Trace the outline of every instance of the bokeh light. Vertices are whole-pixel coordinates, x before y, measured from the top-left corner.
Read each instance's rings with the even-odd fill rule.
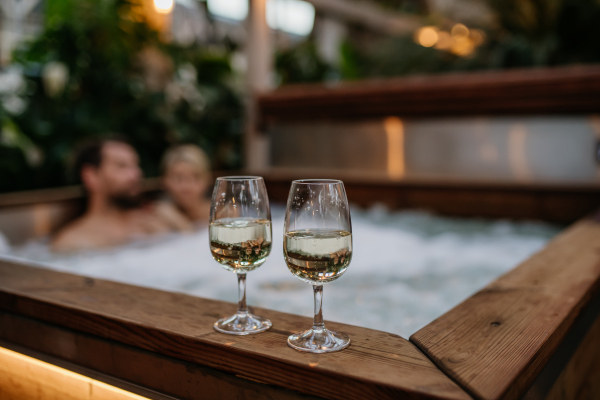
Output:
[[[173,8],[174,4],[174,0],[154,0],[154,6],[157,12],[164,14],[167,14],[171,12]]]
[[[476,29],[474,29],[470,31],[470,38],[473,42],[475,46],[478,46],[482,44],[485,40],[485,35],[482,30]]]
[[[239,21],[246,19],[248,12],[248,0],[208,0],[207,4],[209,12],[213,15],[219,17],[232,20]]]
[[[270,28],[284,31],[293,34],[301,36],[306,36],[310,34],[313,28],[315,16],[315,9],[313,5],[305,1],[297,0],[270,0],[267,2],[266,13],[267,24]]]
[[[451,35],[455,38],[465,38],[469,36],[469,30],[464,24],[458,23],[453,26],[451,30]]]
[[[437,43],[438,39],[438,28],[431,26],[426,26],[421,28],[417,31],[416,38],[417,43],[425,47],[432,47]]]
[[[462,56],[467,56],[473,53],[475,47],[473,41],[467,37],[456,37],[458,38],[453,38],[453,42],[451,48],[450,47],[451,52],[457,55]]]
[[[439,31],[438,34],[438,40],[435,45],[435,49],[446,50],[450,49],[453,43],[452,37],[451,37],[450,33],[449,33],[445,31]]]
[[[470,29],[462,23],[457,23],[452,26],[450,32],[440,29],[434,26],[424,26],[415,31],[414,38],[415,42],[420,45],[426,47],[433,47],[438,50],[442,50],[447,51],[459,56],[468,56],[472,54],[478,46],[482,44],[485,40],[485,35],[480,29]]]

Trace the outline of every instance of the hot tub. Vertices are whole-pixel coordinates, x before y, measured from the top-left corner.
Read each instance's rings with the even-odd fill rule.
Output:
[[[541,222],[455,218],[444,217],[423,211],[390,211],[380,205],[366,210],[356,207],[352,210],[354,251],[351,269],[336,284],[327,285],[325,297],[325,313],[329,320],[395,333],[406,338],[468,297],[485,285],[542,249],[550,239],[560,231],[560,226]],[[0,259],[34,264],[60,271],[225,301],[235,301],[235,278],[212,260],[208,245],[207,228],[191,234],[173,234],[112,249],[67,255],[52,254],[43,238],[0,249]],[[282,253],[284,206],[276,204],[272,207],[273,225],[273,251],[267,262],[248,277],[249,301],[254,306],[307,316],[311,315],[310,286],[294,279],[285,266]]]
[[[324,355],[299,354],[285,345],[286,336],[311,324],[309,318],[265,308],[257,311],[273,321],[273,329],[259,335],[232,337],[213,332],[212,322],[233,312],[235,304],[43,268],[27,263],[0,261],[0,345],[95,377],[151,398],[209,398],[448,399],[596,399],[600,391],[600,252],[600,217],[591,211],[600,204],[600,188],[594,180],[574,182],[541,181],[517,175],[508,180],[458,180],[454,177],[410,176],[397,177],[398,165],[389,165],[382,176],[366,171],[345,176],[341,171],[311,171],[311,176],[333,174],[345,181],[350,201],[365,208],[381,202],[391,209],[420,208],[446,215],[524,220],[530,218],[569,226],[548,242],[538,242],[538,251],[512,269],[506,262],[503,274],[410,336],[409,341],[390,331],[408,334],[427,321],[408,326],[378,326],[386,332],[370,328],[388,318],[401,320],[428,301],[427,289],[436,294],[441,280],[427,281],[427,274],[401,274],[428,268],[422,257],[419,266],[403,263],[401,271],[384,270],[402,284],[378,278],[380,266],[354,260],[347,274],[325,290],[326,317],[355,323],[335,301],[336,291],[355,308],[374,299],[359,294],[378,296],[378,286],[390,285],[380,296],[387,299],[406,288],[424,288],[411,293],[410,302],[380,314],[376,300],[361,326],[332,322],[328,326],[349,333],[353,343],[346,351]],[[455,76],[370,85],[296,90],[266,95],[259,130],[267,131],[272,116],[335,118],[382,118],[392,115],[471,115],[479,113],[575,114],[600,112],[600,70],[596,67],[562,70],[481,74],[462,80]],[[79,210],[81,198],[74,193],[52,192],[13,195],[0,199],[0,227],[12,245],[47,234]],[[270,264],[249,275],[251,304],[259,305],[268,296],[281,302],[282,310],[308,314],[310,290],[296,286],[284,267],[278,268],[274,251]],[[271,202],[284,202],[291,179],[310,172],[253,164],[249,166],[266,177]],[[385,223],[374,223],[378,210],[355,212],[354,230],[357,247],[377,236],[377,243],[387,243]],[[209,258],[197,263],[196,271],[223,280],[223,293],[215,286],[214,298],[232,299],[233,279]],[[530,239],[519,240],[500,251],[485,249],[489,259],[511,258],[511,263],[535,250],[533,245],[521,254],[514,249]],[[522,223],[484,222],[483,237],[491,240],[504,230],[515,232],[529,226]],[[429,214],[381,214],[386,218],[428,220]],[[438,246],[463,239],[428,233]],[[269,268],[282,276],[260,282],[259,274]],[[460,293],[467,293],[502,271],[498,270]],[[206,247],[202,235],[185,239]],[[446,278],[443,283],[462,285],[464,279]],[[556,231],[544,225],[544,241]],[[414,237],[406,253],[420,247]],[[448,253],[441,253],[440,265],[447,265]],[[440,299],[450,308],[458,299]],[[156,288],[168,282],[143,283]],[[111,259],[104,254],[100,267]],[[198,285],[199,292],[213,290]],[[519,145],[523,135],[514,134]]]

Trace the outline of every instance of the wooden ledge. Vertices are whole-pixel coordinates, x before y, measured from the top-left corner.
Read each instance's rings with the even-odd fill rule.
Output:
[[[413,335],[409,338],[451,377],[476,398],[488,400],[521,398],[565,338],[575,321],[592,299],[598,296],[600,284],[600,219],[593,217],[578,222],[549,243],[547,247],[517,267]]]
[[[597,113],[600,109],[600,67],[595,65],[585,66],[457,73],[365,81],[328,86],[324,85],[294,85],[263,94],[258,98],[259,126],[263,127],[277,121],[337,120],[377,118],[395,115],[402,117],[425,117],[491,115],[576,114]]]
[[[0,262],[0,312],[5,323],[0,325],[0,339],[19,341],[21,336],[39,335],[36,350],[52,353],[54,344],[50,339],[45,340],[52,330],[67,329],[87,336],[61,344],[67,354],[77,354],[77,343],[83,343],[90,338],[101,338],[158,355],[233,374],[246,380],[286,388],[296,392],[332,399],[395,399],[400,398],[423,399],[471,399],[468,395],[446,376],[411,343],[396,335],[343,324],[327,323],[331,328],[342,330],[350,335],[352,343],[348,349],[338,353],[317,355],[300,353],[289,348],[286,343],[287,335],[309,327],[311,319],[268,310],[255,310],[273,321],[273,329],[262,334],[239,337],[216,333],[212,327],[214,320],[235,312],[235,305],[227,303],[100,280],[7,262]],[[106,369],[117,369],[124,360],[112,359]],[[169,388],[167,377],[160,384]]]

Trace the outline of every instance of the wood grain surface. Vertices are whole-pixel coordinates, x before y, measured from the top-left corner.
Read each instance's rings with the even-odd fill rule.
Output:
[[[413,335],[409,338],[444,371],[477,399],[516,399],[521,397],[529,387],[549,358],[555,351],[581,311],[598,291],[600,280],[600,224],[596,218],[588,218],[575,224],[552,241],[546,248]]]
[[[600,319],[597,319],[595,323],[592,327],[567,365],[558,378],[548,394],[545,400],[595,400],[600,398]]]
[[[414,345],[397,335],[346,325],[328,322],[329,327],[349,334],[353,342],[348,349],[337,353],[316,355],[297,352],[286,346],[287,336],[293,332],[305,329],[311,325],[311,319],[278,312],[256,309],[257,313],[273,320],[273,328],[265,333],[241,337],[220,334],[214,331],[212,325],[216,319],[233,313],[236,307],[232,304],[67,274],[19,264],[0,262],[0,309],[11,314],[34,319],[200,365],[231,373],[245,379],[286,388],[310,395],[334,399],[470,399],[468,395],[440,371]]]
[[[241,378],[232,374],[124,344],[66,328],[0,311],[0,346],[5,346],[67,369],[151,399],[162,400],[168,399],[195,400],[209,399],[216,400],[242,399],[247,400],[316,400],[320,398],[279,387]]]
[[[587,114],[600,112],[600,66],[571,66],[555,68],[456,73],[365,81],[333,85],[290,85],[258,96],[259,125],[263,130],[268,124],[279,121],[316,120],[347,120],[383,117],[393,115],[403,117],[427,117],[488,115]]]

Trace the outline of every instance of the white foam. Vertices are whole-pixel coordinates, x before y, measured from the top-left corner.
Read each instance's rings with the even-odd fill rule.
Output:
[[[354,255],[348,271],[338,280],[326,285],[324,291],[324,315],[326,319],[387,331],[407,337],[543,247],[552,236],[558,232],[558,228],[542,223],[524,223],[444,218],[421,212],[388,212],[382,208],[373,208],[367,211],[352,210]],[[0,252],[13,259],[27,259],[57,270],[166,290],[183,292],[203,297],[235,302],[237,293],[235,276],[221,267],[209,254],[208,228],[192,234],[171,235],[158,239],[109,250],[89,252],[67,256],[52,254],[44,242],[31,242],[19,248],[9,249],[0,242]],[[248,301],[250,305],[310,316],[313,308],[311,287],[293,277],[285,265],[282,252],[283,226],[283,208],[273,207],[273,249],[267,262],[257,270],[248,274]]]

